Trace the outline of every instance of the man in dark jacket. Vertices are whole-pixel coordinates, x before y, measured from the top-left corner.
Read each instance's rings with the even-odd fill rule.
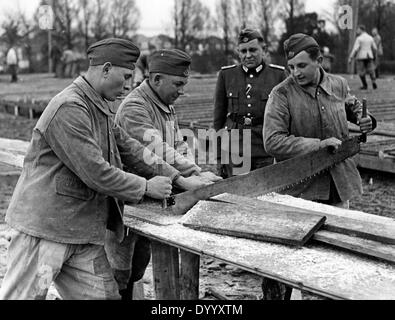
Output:
[[[152,166],[147,163],[161,163],[160,159],[136,140],[129,137],[125,131],[115,124],[111,116],[108,101],[113,101],[131,86],[132,71],[140,51],[131,41],[120,39],[106,39],[93,44],[87,51],[91,66],[85,76],[77,78],[72,84],[51,100],[34,129],[32,139],[24,161],[24,166],[6,215],[6,222],[15,230],[8,251],[9,260],[5,277],[0,290],[0,299],[45,299],[50,284],[54,282],[57,290],[63,299],[120,299],[118,287],[104,249],[107,228],[113,231],[118,241],[122,241],[124,237],[124,228],[122,216],[124,201],[138,203],[145,196],[157,199],[163,199],[171,195],[172,183],[184,190],[204,185],[197,177],[184,179],[176,169],[164,163],[160,177],[156,166]],[[124,166],[146,178],[121,170]]]
[[[262,132],[264,113],[269,94],[274,87],[286,78],[284,67],[266,63],[267,50],[261,34],[257,30],[245,29],[240,33],[238,41],[238,52],[242,64],[223,67],[219,73],[215,92],[214,129],[229,131],[231,138],[230,144],[222,140],[222,146],[227,155],[218,160],[222,163],[222,177],[230,177],[234,175],[242,174],[273,163],[273,158],[267,154],[263,147]],[[226,158],[229,158],[229,163],[224,163]]]

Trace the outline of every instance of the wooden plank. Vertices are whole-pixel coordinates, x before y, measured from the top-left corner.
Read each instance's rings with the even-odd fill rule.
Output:
[[[395,245],[381,244],[383,243],[378,242],[345,235],[337,233],[326,231],[319,231],[313,235],[313,239],[318,241],[355,252],[377,258],[390,262],[395,263]]]
[[[367,222],[357,218],[337,215],[327,211],[325,213],[320,211],[314,211],[314,203],[310,202],[306,202],[305,206],[297,208],[293,206],[293,202],[289,203],[284,202],[282,203],[278,203],[278,210],[286,210],[291,207],[294,212],[299,212],[300,208],[306,214],[317,215],[321,216],[325,215],[327,218],[323,227],[324,230],[336,232],[352,236],[357,236],[369,240],[390,244],[395,244],[395,220],[385,220],[385,223],[371,221],[367,223]],[[261,208],[264,209],[271,209],[271,202],[243,197],[231,194],[224,194],[213,198],[215,199],[245,206],[256,210]],[[294,201],[295,198],[290,197],[287,199]]]
[[[135,232],[154,240],[162,242],[199,255],[203,254],[240,268],[249,272],[287,284],[295,288],[333,299],[354,299],[358,300],[375,299],[382,300],[395,299],[395,266],[376,260],[332,248],[326,245],[313,244],[299,248],[276,244],[231,237],[197,231],[178,224],[167,226],[159,226],[143,222],[133,218],[125,217],[125,224]],[[126,211],[131,210],[127,206]]]
[[[326,217],[307,213],[299,209],[294,210],[290,207],[280,206],[274,204],[264,207],[256,207],[252,211],[250,206],[239,205],[232,203],[226,203],[206,201],[201,201],[186,214],[182,220],[182,225],[198,230],[220,234],[251,239],[298,246],[304,245],[311,237],[324,223]]]
[[[362,168],[374,170],[391,173],[395,173],[395,163],[393,159],[381,159],[377,156],[376,156],[361,154],[362,155],[358,155],[355,159],[358,166]]]
[[[180,295],[179,280],[179,268],[178,249],[163,243],[156,241],[152,241],[152,258],[153,272],[156,300],[179,300]]]
[[[199,276],[200,260],[200,256],[180,249],[180,300],[199,300]]]

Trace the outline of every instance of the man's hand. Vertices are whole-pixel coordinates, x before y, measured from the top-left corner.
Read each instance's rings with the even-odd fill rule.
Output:
[[[208,185],[213,184],[213,182],[209,182],[205,180],[204,180],[199,176],[195,176],[195,175],[187,178],[185,178],[181,176],[175,181],[175,185],[179,188],[186,190],[193,190]]]
[[[342,143],[342,141],[336,138],[333,137],[328,139],[320,141],[320,149],[329,148],[333,151],[336,152],[341,145]]]
[[[201,172],[200,174],[200,177],[204,180],[210,182],[216,182],[222,180],[223,180],[223,178],[219,176],[218,176],[213,173],[209,171],[205,172]]]
[[[365,118],[361,118],[359,123],[360,129],[362,133],[369,133],[373,131],[373,124],[372,120],[369,116]]]
[[[168,177],[157,176],[147,181],[147,190],[145,194],[150,197],[154,199],[162,200],[170,197],[171,196],[172,188],[172,182],[170,178]]]

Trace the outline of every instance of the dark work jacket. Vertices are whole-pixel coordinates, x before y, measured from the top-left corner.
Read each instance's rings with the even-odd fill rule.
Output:
[[[262,137],[263,118],[269,95],[273,88],[284,80],[286,76],[284,67],[263,64],[259,69],[245,71],[241,65],[235,65],[227,67],[223,67],[219,73],[216,87],[214,103],[215,104],[214,115],[214,129],[217,131],[224,128],[228,130],[237,129],[251,130],[251,156],[259,158],[269,156],[264,149]],[[251,116],[262,121],[252,127],[243,125],[234,120],[235,115],[239,119],[244,116]],[[248,94],[247,92],[247,85],[252,86]],[[244,141],[240,140],[240,147]]]
[[[158,158],[146,149],[136,140],[129,137],[126,132],[114,123],[108,105],[83,78],[79,77],[68,87],[50,101],[34,129],[32,139],[25,158],[22,174],[17,184],[6,215],[6,222],[13,228],[29,235],[61,243],[76,244],[104,244],[106,228],[115,231],[120,241],[123,236],[122,210],[124,201],[136,203],[143,198],[146,188],[146,179],[123,171],[123,165],[148,178],[158,174],[155,170],[156,166],[147,165],[147,161],[158,161]],[[179,175],[178,171],[164,163],[162,175],[175,178]]]

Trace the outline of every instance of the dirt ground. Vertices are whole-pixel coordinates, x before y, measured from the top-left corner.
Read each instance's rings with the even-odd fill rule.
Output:
[[[230,299],[240,300],[243,299],[253,300],[260,299],[262,294],[260,286],[260,278],[237,268],[203,256],[201,260],[200,297],[207,299],[214,299],[214,297],[206,293],[209,288],[215,288],[215,290],[225,295]],[[393,211],[395,204],[395,176],[371,171],[362,171],[363,185],[365,193],[361,199],[354,199],[351,203],[351,208],[369,213],[395,218],[395,214]],[[0,112],[0,137],[13,139],[30,140],[32,130],[35,124],[36,120],[29,120],[25,118],[16,117]],[[8,183],[4,183],[0,175],[0,286],[6,270],[6,249],[8,244],[9,230],[4,223],[4,216],[13,192],[13,186]],[[151,265],[150,265],[143,280],[147,299],[154,299]],[[47,299],[54,299],[55,295],[52,289]],[[5,166],[0,167],[0,174],[8,170]]]

